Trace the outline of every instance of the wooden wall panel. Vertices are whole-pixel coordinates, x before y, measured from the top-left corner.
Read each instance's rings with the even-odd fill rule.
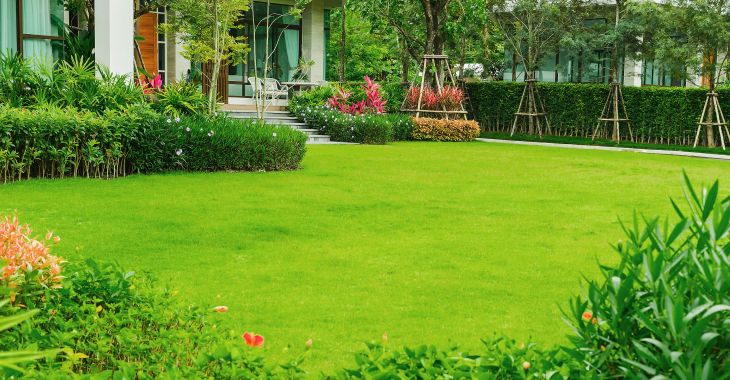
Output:
[[[153,75],[156,75],[158,70],[158,54],[157,31],[157,15],[152,13],[141,16],[137,21],[137,36],[143,37],[145,39],[137,42],[139,46],[142,58],[144,64],[138,60],[137,65],[146,69],[146,71]]]

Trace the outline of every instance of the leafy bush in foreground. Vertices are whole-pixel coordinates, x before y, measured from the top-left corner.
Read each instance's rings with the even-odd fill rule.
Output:
[[[54,290],[37,299],[36,305],[39,311],[35,318],[3,333],[0,343],[0,351],[34,351],[38,349],[59,348],[61,353],[54,359],[28,363],[22,365],[22,371],[31,378],[62,377],[77,374],[93,374],[100,378],[122,377],[143,379],[164,377],[169,378],[216,378],[239,379],[262,378],[299,378],[303,372],[295,362],[282,366],[268,365],[246,345],[238,332],[218,330],[211,310],[185,306],[176,299],[175,292],[155,287],[150,277],[120,270],[119,266],[88,261],[63,268],[66,276],[61,289]],[[0,368],[0,374],[15,376],[21,374],[18,368]],[[16,312],[14,310],[0,309],[3,314]]]
[[[618,264],[601,266],[601,279],[588,281],[586,294],[573,300],[566,314],[575,329],[573,354],[593,372],[605,377],[625,376],[631,378],[730,379],[730,251],[730,197],[720,201],[718,183],[698,194],[685,175],[686,211],[673,204],[680,221],[673,224],[652,219],[640,223],[635,219],[633,226],[624,226],[627,240],[615,247],[621,258]]]

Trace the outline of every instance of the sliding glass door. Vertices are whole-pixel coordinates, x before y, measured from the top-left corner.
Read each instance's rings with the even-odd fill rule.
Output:
[[[246,97],[253,96],[253,87],[249,82],[249,78],[274,78],[282,82],[291,81],[294,77],[301,53],[301,21],[288,14],[290,7],[285,5],[271,4],[268,15],[266,4],[256,2],[250,11],[243,16],[240,21],[242,29],[233,30],[233,33],[246,36],[250,51],[242,61],[234,62],[229,68],[229,96]]]

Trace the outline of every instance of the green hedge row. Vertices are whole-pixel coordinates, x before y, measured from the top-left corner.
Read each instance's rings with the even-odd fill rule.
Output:
[[[635,138],[638,142],[681,145],[692,145],[697,125],[705,100],[706,89],[698,88],[664,87],[624,87],[624,98]],[[561,83],[539,83],[538,88],[545,105],[554,134],[564,136],[587,137],[591,135],[603,108],[610,89],[610,85]],[[519,104],[524,84],[509,82],[478,82],[465,84],[474,117],[486,131],[497,132],[509,132],[516,111]],[[719,90],[721,104],[726,114],[730,111],[730,89],[724,88]]]
[[[36,177],[45,178],[78,177],[113,178],[132,173],[145,173],[175,170],[205,171],[228,170],[261,171],[293,169],[298,167],[305,153],[306,135],[293,129],[219,117],[211,118],[196,116],[177,118],[163,116],[144,105],[136,105],[117,111],[106,111],[101,115],[88,111],[51,107],[32,110],[0,106],[0,183]]]

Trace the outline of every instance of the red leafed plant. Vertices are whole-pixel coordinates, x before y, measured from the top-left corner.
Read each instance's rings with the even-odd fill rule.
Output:
[[[385,106],[388,102],[383,100],[380,94],[378,85],[367,76],[364,76],[365,84],[363,88],[365,92],[365,99],[357,102],[350,103],[351,93],[340,87],[333,97],[328,100],[329,105],[333,108],[341,112],[353,115],[359,115],[367,113],[374,113],[381,114],[385,112]]]
[[[465,98],[464,92],[460,88],[456,87],[449,86],[445,86],[442,91],[439,97],[439,103],[448,111],[456,111],[461,109],[461,105]]]
[[[162,88],[162,80],[159,74],[153,78],[148,80],[142,79],[139,80],[139,84],[142,88],[143,92],[148,95],[161,90]]]
[[[409,109],[418,109],[419,95],[421,98],[421,109],[428,110],[439,110],[443,109],[450,111],[460,110],[461,105],[465,98],[463,91],[457,87],[445,86],[440,94],[429,87],[424,87],[422,97],[420,94],[420,87],[411,87],[406,96],[406,103]]]
[[[39,288],[55,288],[60,287],[61,259],[50,254],[49,244],[60,242],[59,237],[50,232],[45,237],[45,241],[40,241],[31,237],[32,231],[28,225],[21,225],[15,215],[13,218],[6,217],[0,221],[0,265],[2,269],[0,273],[0,282],[10,290],[11,301],[15,302],[17,295],[28,296],[27,292],[39,290]]]

